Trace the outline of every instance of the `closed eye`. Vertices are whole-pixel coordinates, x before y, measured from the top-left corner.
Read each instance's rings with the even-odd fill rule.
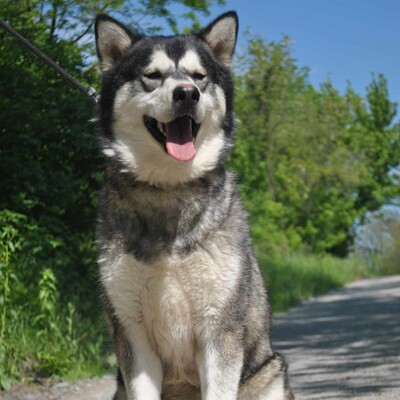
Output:
[[[157,80],[162,79],[162,75],[159,71],[155,71],[150,73],[144,74],[144,77],[151,80]]]
[[[206,75],[203,74],[198,72],[196,72],[192,74],[192,78],[195,80],[202,80],[206,78]]]

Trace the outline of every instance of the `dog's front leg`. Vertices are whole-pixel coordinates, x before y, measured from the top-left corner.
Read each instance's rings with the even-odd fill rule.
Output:
[[[221,338],[207,341],[202,344],[197,356],[197,364],[200,376],[201,386],[202,400],[236,400],[238,391],[243,361],[243,352],[237,348],[232,348],[233,342],[231,337],[227,336]]]
[[[114,338],[116,349],[118,364],[123,376],[123,384],[124,388],[118,388],[115,400],[161,400],[162,374],[162,368],[160,360],[150,346],[147,339],[144,327],[141,323],[133,323],[131,322],[128,329],[123,331],[119,330],[114,331]],[[126,391],[126,397],[118,397],[118,393]]]

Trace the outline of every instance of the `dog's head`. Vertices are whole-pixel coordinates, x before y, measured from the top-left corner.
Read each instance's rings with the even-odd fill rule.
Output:
[[[136,35],[122,24],[107,15],[97,16],[95,27],[97,50],[102,71],[102,85],[100,105],[100,119],[105,146],[104,151],[106,155],[118,158],[127,170],[133,172],[139,180],[160,185],[176,184],[200,177],[217,166],[225,156],[232,141],[233,122],[232,103],[232,83],[230,73],[230,64],[236,41],[238,25],[236,12],[230,12],[222,15],[200,32],[189,36],[152,37]]]

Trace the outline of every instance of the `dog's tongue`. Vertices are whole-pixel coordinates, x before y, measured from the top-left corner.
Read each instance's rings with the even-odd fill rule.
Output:
[[[176,119],[166,124],[166,148],[169,155],[178,161],[185,162],[192,160],[196,156],[196,151],[194,145],[194,140],[192,134],[192,124],[190,116],[184,116]]]

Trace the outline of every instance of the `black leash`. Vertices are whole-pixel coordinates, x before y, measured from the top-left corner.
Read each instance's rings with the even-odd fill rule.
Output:
[[[58,73],[72,86],[80,91],[89,97],[93,102],[97,103],[99,99],[95,89],[92,87],[87,87],[83,85],[47,56],[16,31],[9,25],[5,21],[0,20],[0,26],[17,39],[21,43],[24,45],[45,63],[52,67]]]

